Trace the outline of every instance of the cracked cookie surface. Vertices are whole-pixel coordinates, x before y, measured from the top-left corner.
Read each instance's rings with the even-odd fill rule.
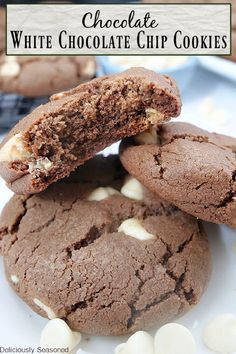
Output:
[[[137,145],[134,139],[130,139],[123,142],[120,151],[120,157],[124,166],[130,174],[134,176],[148,188],[161,197],[167,200],[186,212],[199,218],[210,222],[227,224],[234,227],[236,226],[236,138],[226,136],[214,133],[210,133],[190,124],[184,123],[171,123],[161,126],[157,132],[157,144],[149,144]]]
[[[87,163],[68,179],[51,186],[43,193],[27,197],[15,195],[6,206],[0,218],[0,249],[3,256],[7,277],[12,287],[25,302],[41,315],[49,318],[58,317],[65,319],[72,329],[95,335],[119,335],[163,324],[184,313],[199,301],[209,279],[211,265],[208,241],[197,220],[157,197],[143,187],[142,199],[136,200],[128,198],[119,192],[127,179],[117,157],[113,156],[106,158],[99,156]],[[139,232],[139,225],[152,235],[151,239],[141,240],[118,231],[120,225],[129,219],[138,221],[135,233]],[[107,187],[118,192],[94,202],[90,197],[100,187]]]

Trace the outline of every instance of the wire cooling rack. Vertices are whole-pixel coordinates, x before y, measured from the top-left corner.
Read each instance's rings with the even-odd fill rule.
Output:
[[[29,113],[36,107],[48,101],[48,97],[38,97],[36,98],[26,97],[14,94],[10,94],[0,93],[0,134],[11,128],[13,126],[22,118]]]

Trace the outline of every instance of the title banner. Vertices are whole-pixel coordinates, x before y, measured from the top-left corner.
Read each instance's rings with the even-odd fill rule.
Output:
[[[136,4],[122,5],[70,5],[7,5],[7,54],[12,55],[47,55],[118,54],[139,54],[172,55],[185,54],[230,55],[231,36],[230,29],[230,4],[213,5],[207,4],[197,4],[193,5],[179,4],[175,5],[165,4],[140,5]]]

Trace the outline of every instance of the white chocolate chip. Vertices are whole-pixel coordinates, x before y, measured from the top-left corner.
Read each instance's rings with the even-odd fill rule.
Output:
[[[83,69],[83,75],[90,77],[94,76],[95,74],[96,67],[95,66],[95,62],[91,60],[88,60],[84,68]]]
[[[156,129],[154,127],[150,127],[147,131],[144,131],[144,132],[137,135],[134,139],[137,143],[141,145],[146,144],[158,144],[160,141],[159,137],[158,137]]]
[[[164,119],[164,114],[160,112],[155,109],[151,108],[147,108],[145,112],[146,112],[146,116],[149,122],[152,124],[156,125],[158,123],[163,121]]]
[[[69,352],[70,352],[78,345],[81,340],[81,334],[78,332],[73,332],[66,323],[62,320],[58,318],[50,320],[44,328],[41,334],[40,343],[41,347],[48,348],[69,348]]]
[[[36,161],[32,162],[29,162],[29,172],[31,173],[35,171],[35,170],[46,171],[50,169],[53,164],[52,163],[48,158],[41,158]]]
[[[18,62],[16,60],[18,59],[15,57],[6,57],[6,61],[0,68],[0,75],[3,76],[9,76],[13,77],[17,76],[20,72],[20,66]]]
[[[115,194],[119,194],[119,192],[115,189],[111,187],[98,187],[88,196],[87,200],[90,201],[100,201],[104,199],[109,197],[110,196]]]
[[[223,353],[232,353],[236,352],[236,317],[231,314],[222,314],[211,321],[204,330],[203,337],[204,342],[208,348],[216,352]]]
[[[142,331],[138,331],[129,338],[126,344],[125,350],[125,354],[135,354],[139,353],[146,354],[154,354],[154,341],[151,335],[150,335],[146,332]]]
[[[0,151],[0,161],[10,162],[13,161],[19,161],[17,160],[23,161],[27,159],[31,156],[29,152],[24,145],[22,138],[22,133],[21,135],[20,133],[15,135],[4,144]]]
[[[18,284],[19,282],[19,278],[15,275],[11,275],[11,280],[14,284]]]
[[[136,200],[142,200],[143,198],[143,188],[141,184],[137,179],[133,178],[128,178],[125,183],[121,189],[121,193],[127,197]]]
[[[53,319],[55,319],[57,317],[53,310],[49,307],[36,298],[33,300],[36,305],[42,310],[46,312],[47,315],[50,320]]]
[[[181,325],[174,323],[170,323],[165,325],[158,330],[155,336],[154,342],[155,346],[155,354],[196,354],[196,346],[195,341],[190,331],[185,327]]]
[[[52,98],[54,100],[60,99],[64,97],[65,93],[66,92],[60,92],[58,93],[53,95]]]
[[[121,343],[123,344],[119,344],[116,348],[115,347],[114,354],[126,354],[126,343]]]
[[[139,220],[135,218],[131,218],[122,222],[118,229],[118,232],[122,232],[127,235],[135,238],[139,240],[146,240],[153,239],[156,237],[155,236],[147,232],[141,224]]]

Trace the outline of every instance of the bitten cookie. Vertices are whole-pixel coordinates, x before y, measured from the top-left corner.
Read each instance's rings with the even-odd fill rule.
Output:
[[[198,302],[207,284],[211,267],[209,247],[207,239],[197,220],[158,198],[141,186],[138,181],[124,176],[117,157],[111,156],[109,158],[97,157],[85,164],[70,179],[55,183],[42,193],[31,196],[14,196],[6,206],[0,218],[0,248],[3,255],[7,277],[12,287],[21,298],[40,315],[50,318],[60,317],[67,321],[72,329],[95,335],[119,335],[162,324],[185,312]]]
[[[201,219],[215,223],[223,223],[235,227],[236,221],[236,138],[234,138],[205,131],[195,126],[185,123],[171,123],[162,126],[159,130],[152,130],[138,136],[133,139],[128,139],[122,143],[120,156],[123,164],[130,174],[134,176],[148,188],[186,212]]]
[[[69,89],[79,84],[95,77],[96,70],[96,66],[94,57],[55,57],[51,56],[43,57],[34,56],[26,57],[22,56],[16,57],[1,55],[0,58],[0,91],[7,93],[16,93],[22,95],[31,97],[44,96],[48,96],[58,91]]]
[[[176,84],[170,78],[142,68],[134,68],[117,75],[102,77],[81,85],[74,89],[60,94],[54,95],[49,103],[40,106],[16,125],[0,146],[0,174],[7,182],[10,189],[19,194],[35,193],[46,189],[48,185],[63,177],[67,176],[77,167],[106,147],[124,137],[135,135],[145,130],[151,125],[156,125],[180,114],[181,102]]]

